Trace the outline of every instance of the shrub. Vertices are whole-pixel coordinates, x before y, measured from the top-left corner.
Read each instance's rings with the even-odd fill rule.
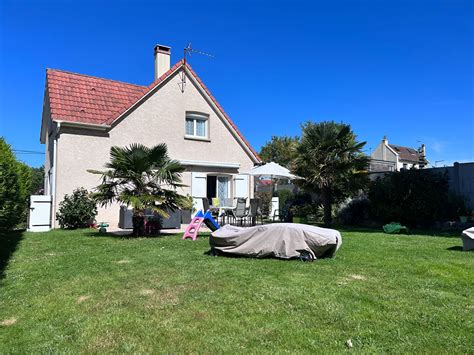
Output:
[[[94,219],[97,214],[96,202],[90,197],[88,191],[83,188],[79,188],[73,191],[72,195],[65,195],[64,199],[59,206],[59,210],[56,215],[56,217],[61,228],[71,229],[87,227]]]
[[[294,194],[292,191],[288,190],[279,190],[275,192],[275,195],[278,196],[279,200],[279,207],[280,211],[283,211],[285,207],[287,200],[294,198]]]
[[[345,225],[363,225],[369,220],[370,214],[370,201],[366,198],[359,198],[351,201],[345,206],[339,210],[338,214],[338,218],[339,222]]]
[[[13,153],[9,144],[7,144],[3,137],[0,137],[0,230],[5,231],[11,230],[20,221],[22,213],[22,209],[20,183],[18,163]]]
[[[319,204],[315,202],[309,202],[304,204],[291,206],[290,209],[292,216],[297,217],[304,217],[310,220],[315,222],[320,221],[323,216],[323,207]]]
[[[271,209],[271,203],[272,197],[271,192],[259,191],[255,193],[256,198],[260,199],[260,205],[261,211],[264,216],[269,216]]]
[[[370,212],[372,217],[382,223],[388,223],[394,221],[411,226],[430,226],[435,222],[456,219],[465,211],[464,201],[449,190],[448,175],[426,170],[405,170],[388,174],[371,183],[369,191],[369,198],[371,203]]]
[[[21,162],[17,162],[18,175],[19,187],[19,207],[19,221],[20,227],[26,227],[26,223],[27,219],[29,203],[29,198],[31,190],[32,176],[32,168],[25,164]]]

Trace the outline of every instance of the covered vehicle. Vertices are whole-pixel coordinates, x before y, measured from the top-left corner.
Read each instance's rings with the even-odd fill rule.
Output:
[[[474,250],[474,227],[470,227],[472,228],[467,229],[462,232],[461,238],[463,242],[463,251],[465,251]]]
[[[211,252],[217,255],[224,254],[259,258],[272,257],[286,259],[299,258],[305,261],[311,261],[317,258],[332,257],[342,244],[342,238],[340,233],[336,230],[317,227],[303,224],[283,223],[278,223],[251,227],[239,227],[226,225],[211,234],[210,240]]]

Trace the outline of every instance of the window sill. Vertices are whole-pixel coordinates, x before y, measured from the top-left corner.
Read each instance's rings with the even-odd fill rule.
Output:
[[[206,137],[202,137],[196,136],[185,135],[184,138],[186,140],[193,140],[205,142],[211,142],[211,140]]]

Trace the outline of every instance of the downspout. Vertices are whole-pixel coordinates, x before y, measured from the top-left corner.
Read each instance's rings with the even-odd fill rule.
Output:
[[[61,125],[61,122],[57,122],[57,132],[56,132],[53,144],[53,172],[52,193],[52,202],[51,223],[51,227],[55,229],[55,225],[56,203],[56,192],[57,170],[57,140],[58,138]]]

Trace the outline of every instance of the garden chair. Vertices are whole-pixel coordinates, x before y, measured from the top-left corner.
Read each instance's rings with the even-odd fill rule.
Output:
[[[215,208],[213,207],[215,206],[210,206],[209,201],[210,200],[206,197],[204,198],[202,198],[203,206],[203,213],[210,211],[211,214],[213,218],[217,220],[219,216],[219,210]]]
[[[238,221],[240,218],[240,225],[243,225],[243,223],[248,214],[248,211],[246,205],[246,198],[239,198],[238,197],[237,202],[235,209],[232,210],[234,219]]]
[[[203,207],[203,211],[204,213],[208,211],[210,208],[209,199],[207,197],[203,197],[205,198],[202,198]]]
[[[254,226],[258,223],[258,217],[260,217],[261,224],[263,224],[263,216],[260,210],[260,199],[256,198],[252,198],[254,199],[250,199],[250,206],[249,211],[247,217],[249,220],[251,225]]]

